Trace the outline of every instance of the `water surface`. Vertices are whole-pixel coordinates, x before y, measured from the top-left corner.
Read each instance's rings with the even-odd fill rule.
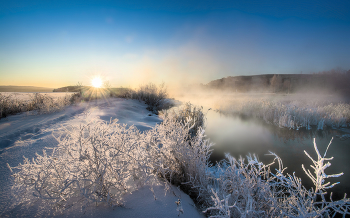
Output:
[[[229,116],[218,113],[214,111],[207,112],[206,135],[215,143],[210,160],[214,163],[224,158],[224,153],[230,153],[234,158],[244,157],[250,153],[258,155],[259,160],[265,163],[269,163],[273,160],[273,156],[265,155],[271,151],[277,154],[283,161],[284,167],[287,167],[286,173],[291,173],[295,172],[297,176],[301,178],[304,185],[309,188],[313,185],[311,181],[305,174],[302,169],[301,164],[304,164],[305,168],[312,170],[310,166],[311,160],[305,155],[304,150],[307,151],[315,160],[317,157],[313,144],[314,136],[319,150],[322,156],[333,136],[333,141],[327,152],[327,157],[334,157],[329,168],[324,173],[329,174],[344,172],[344,175],[338,178],[331,178],[327,181],[334,182],[340,182],[340,184],[329,190],[334,192],[333,198],[338,198],[342,197],[344,193],[350,193],[350,139],[344,139],[337,137],[347,133],[343,131],[329,129],[320,131],[314,130],[292,130],[285,128],[281,128],[271,125],[266,124],[262,121],[246,118]]]

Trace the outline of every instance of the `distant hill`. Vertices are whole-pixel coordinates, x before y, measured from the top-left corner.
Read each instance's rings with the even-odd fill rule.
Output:
[[[28,86],[0,86],[0,92],[52,92],[53,90],[53,88],[42,87]]]
[[[53,92],[78,92],[82,89],[85,90],[83,89],[88,89],[92,87],[88,86],[66,86],[64,87],[58,88],[53,90]]]
[[[331,93],[350,94],[350,70],[346,73],[335,73],[313,74],[268,74],[245,76],[237,76],[233,77],[231,76],[224,78],[214,80],[205,85],[201,88],[222,90],[236,92],[268,92],[289,93],[302,92]]]

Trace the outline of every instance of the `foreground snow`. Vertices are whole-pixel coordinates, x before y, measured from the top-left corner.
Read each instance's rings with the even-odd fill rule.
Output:
[[[80,112],[75,110],[59,115],[55,118],[48,117],[39,124],[25,126],[23,122],[13,123],[14,131],[6,131],[2,137],[8,140],[2,151],[3,163],[9,162],[16,182],[11,197],[9,189],[14,180],[6,180],[8,172],[3,168],[3,202],[2,216],[26,216],[49,217],[53,216],[96,217],[109,216],[140,217],[203,216],[201,212],[196,210],[189,198],[168,183],[164,183],[159,178],[178,184],[184,189],[196,192],[198,202],[210,217],[332,217],[336,213],[350,215],[350,198],[333,201],[332,194],[328,201],[325,197],[328,189],[335,186],[324,180],[331,177],[340,177],[342,173],[328,175],[323,171],[331,165],[328,161],[333,159],[320,154],[314,140],[314,148],[317,155],[316,159],[305,153],[314,162],[310,167],[316,171],[312,172],[309,167],[303,168],[314,184],[315,188],[307,190],[302,184],[300,179],[294,175],[284,174],[283,162],[274,152],[269,153],[275,157],[273,162],[269,164],[261,163],[255,155],[249,155],[245,158],[236,159],[227,153],[226,159],[211,167],[209,160],[212,144],[205,136],[205,132],[200,125],[195,135],[190,132],[201,119],[202,111],[188,106],[182,107],[179,112],[164,113],[162,124],[156,124],[161,120],[144,110],[146,105],[133,101],[121,100],[91,102],[87,105],[80,105]],[[48,145],[55,148],[39,154],[33,159],[34,153]],[[27,158],[23,163],[16,166],[23,153]],[[119,118],[127,124],[119,124],[116,120],[105,122],[115,118]],[[278,169],[271,171],[271,167],[277,165]],[[56,138],[60,142],[55,144],[52,138]],[[168,191],[166,196],[163,195],[164,189]],[[134,126],[144,130],[150,130],[142,132]],[[130,123],[136,125],[129,128]]]
[[[139,189],[128,195],[124,196],[125,203],[123,207],[117,207],[113,208],[104,205],[96,207],[91,207],[86,210],[85,213],[78,211],[74,214],[65,214],[60,217],[70,216],[97,217],[153,217],[151,218],[189,217],[193,218],[198,217],[204,217],[195,207],[195,206],[191,198],[187,195],[172,185],[172,190],[165,193],[163,185],[153,186],[153,193],[148,186]],[[179,198],[182,206],[177,206],[176,202]]]
[[[135,126],[142,131],[150,129],[162,120],[148,111],[145,104],[135,100],[117,99],[108,99],[106,100],[100,100],[67,107],[65,110],[57,113],[35,116],[28,113],[13,116],[0,120],[0,181],[2,185],[0,189],[0,216],[24,216],[28,217],[37,216],[46,216],[51,213],[49,206],[43,210],[39,209],[34,206],[29,209],[21,206],[13,207],[16,202],[13,198],[10,187],[13,185],[10,175],[10,171],[6,166],[6,162],[11,166],[16,166],[23,161],[23,156],[30,159],[34,157],[36,152],[40,154],[43,148],[56,146],[57,142],[51,134],[62,128],[79,125],[83,118],[87,113],[91,117],[99,120],[108,121],[115,119],[120,120],[117,122]],[[73,213],[64,214],[61,216],[116,217],[177,217],[181,212],[181,207],[174,202],[181,198],[181,206],[184,213],[179,216],[192,217],[204,216],[195,208],[191,199],[185,194],[173,187],[166,195],[162,183],[158,185],[153,187],[153,192],[146,186],[139,189],[130,194],[123,196],[125,202],[123,207],[110,208],[105,205],[100,205],[96,207],[91,207],[82,213],[78,207]]]

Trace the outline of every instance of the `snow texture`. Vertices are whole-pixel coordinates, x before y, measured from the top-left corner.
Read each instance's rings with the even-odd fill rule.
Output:
[[[136,100],[118,99],[100,99],[92,101],[69,106],[65,110],[50,114],[33,115],[29,113],[24,113],[17,115],[10,116],[0,120],[0,184],[0,216],[5,217],[45,217],[52,213],[50,205],[42,205],[40,201],[34,202],[29,208],[17,202],[17,196],[13,196],[11,188],[14,185],[10,170],[6,167],[7,163],[12,167],[16,166],[23,162],[23,155],[30,160],[37,157],[36,154],[43,155],[43,150],[51,147],[55,147],[59,144],[53,135],[63,129],[80,125],[86,116],[98,122],[103,121],[109,122],[111,120],[118,119],[118,123],[125,124],[129,127],[133,125],[142,132],[146,130],[149,130],[162,121],[159,117],[146,110],[147,106],[143,103]],[[167,193],[163,183],[155,179],[152,186],[145,185],[141,187],[123,195],[123,202],[122,207],[110,207],[106,204],[92,205],[82,211],[81,208],[71,208],[68,213],[64,211],[55,216],[70,217],[177,217],[203,217],[202,213],[196,209],[193,202],[186,194],[179,190],[174,186],[167,185]]]
[[[1,147],[0,161],[1,169],[1,216],[44,216],[107,217],[198,217],[204,215],[195,208],[190,198],[169,183],[183,185],[189,190],[196,192],[200,209],[209,217],[332,217],[337,213],[350,215],[350,199],[345,197],[334,202],[331,195],[325,200],[326,189],[335,186],[324,180],[330,177],[338,177],[343,174],[326,175],[325,169],[329,167],[331,158],[326,158],[326,151],[322,158],[315,142],[314,147],[318,160],[305,153],[312,160],[314,172],[302,167],[315,185],[314,189],[308,190],[301,184],[301,179],[293,175],[285,174],[282,160],[275,154],[270,152],[275,158],[273,162],[267,165],[260,162],[254,154],[238,160],[227,154],[225,159],[213,167],[208,161],[212,145],[205,135],[201,125],[193,136],[190,132],[197,122],[191,123],[191,115],[199,117],[200,113],[188,113],[180,123],[174,113],[166,113],[163,121],[146,110],[146,105],[135,100],[115,99],[91,101],[87,103],[68,107],[65,111],[48,115],[32,116],[24,114],[1,120],[0,124],[3,128],[0,133]],[[40,152],[48,147],[54,148],[47,152]],[[277,165],[278,169],[272,171],[271,167]],[[11,186],[17,188],[11,193]],[[117,124],[113,119],[119,119]],[[9,163],[9,170],[5,167]],[[22,159],[23,154],[27,159]]]

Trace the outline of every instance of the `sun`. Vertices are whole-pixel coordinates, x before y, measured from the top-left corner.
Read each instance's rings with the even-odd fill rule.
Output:
[[[97,77],[94,77],[91,81],[92,86],[95,88],[101,88],[102,86],[102,80],[99,76],[95,76]]]

